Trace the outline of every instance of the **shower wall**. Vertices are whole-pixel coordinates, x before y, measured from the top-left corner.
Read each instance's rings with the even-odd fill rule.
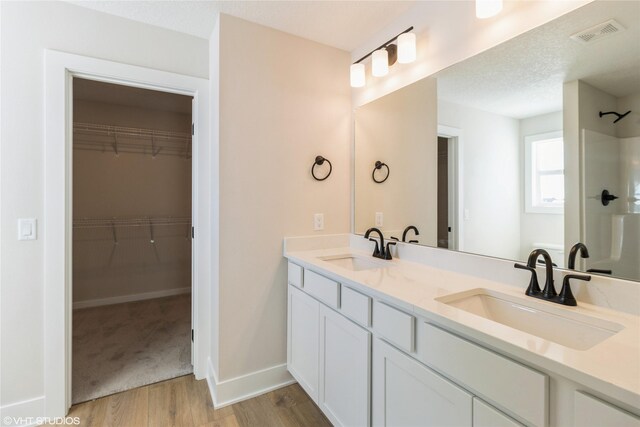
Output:
[[[584,243],[588,246],[591,256],[586,261],[586,268],[611,269],[614,276],[636,280],[640,280],[640,137],[619,138],[584,129],[583,136],[583,165],[584,184],[582,198],[583,226],[582,233]],[[607,207],[602,204],[601,193],[604,188],[620,198],[610,202]]]

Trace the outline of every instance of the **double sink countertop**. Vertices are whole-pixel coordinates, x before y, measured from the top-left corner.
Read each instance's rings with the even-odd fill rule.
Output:
[[[524,294],[526,283],[520,288],[468,275],[432,267],[400,259],[384,260],[373,258],[369,252],[348,247],[325,249],[285,251],[285,257],[295,263],[380,300],[385,301],[405,311],[439,324],[480,344],[583,385],[635,408],[640,408],[640,317],[578,301],[578,307],[569,307],[529,297]],[[603,325],[615,324],[615,334],[584,350],[568,347],[450,305],[454,294],[460,294],[460,299],[477,294],[498,295],[525,307],[533,307],[548,314],[579,321],[586,316]],[[352,257],[343,261],[338,259]]]

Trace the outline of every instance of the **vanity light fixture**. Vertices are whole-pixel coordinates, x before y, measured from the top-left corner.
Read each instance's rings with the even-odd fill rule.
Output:
[[[363,87],[366,81],[365,74],[365,65],[361,62],[372,55],[372,75],[375,77],[382,77],[389,73],[389,66],[393,65],[396,61],[403,64],[413,62],[416,58],[416,37],[414,33],[409,32],[413,30],[412,26],[385,43],[367,54],[351,65],[350,70],[350,79],[351,87]]]
[[[363,87],[365,84],[365,65],[361,63],[356,63],[351,65],[350,74],[350,79],[351,87]]]
[[[489,18],[494,16],[501,12],[503,5],[503,0],[476,0],[476,14],[477,18],[482,19]]]
[[[372,59],[372,75],[376,77],[381,77],[387,75],[389,70],[389,56],[387,51],[385,47],[380,49],[373,52]]]

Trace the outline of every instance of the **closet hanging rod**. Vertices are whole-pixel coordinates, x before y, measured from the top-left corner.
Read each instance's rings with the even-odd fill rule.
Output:
[[[102,228],[125,227],[139,227],[162,226],[185,225],[191,225],[191,217],[138,217],[136,218],[87,218],[77,219],[73,221],[73,229],[86,228]]]
[[[109,136],[116,134],[123,136],[130,136],[162,138],[191,139],[191,134],[188,132],[182,132],[158,130],[143,128],[128,127],[108,125],[97,124],[78,122],[73,122],[73,131],[84,131],[96,134],[102,134]]]

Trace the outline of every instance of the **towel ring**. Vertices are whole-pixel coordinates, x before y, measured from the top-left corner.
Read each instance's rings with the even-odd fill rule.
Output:
[[[374,168],[372,172],[372,177],[373,181],[377,183],[381,183],[385,182],[388,178],[390,173],[390,170],[387,164],[383,163],[380,161],[376,161]],[[376,179],[375,174],[376,170],[380,170],[383,167],[385,167],[387,171],[386,176],[381,180]]]
[[[318,181],[323,181],[327,179],[331,174],[332,170],[332,165],[330,161],[322,156],[316,156],[315,160],[312,166],[311,171],[313,178]],[[315,167],[323,165],[325,161],[329,164],[329,172],[324,177],[320,178],[319,177],[315,175]]]

